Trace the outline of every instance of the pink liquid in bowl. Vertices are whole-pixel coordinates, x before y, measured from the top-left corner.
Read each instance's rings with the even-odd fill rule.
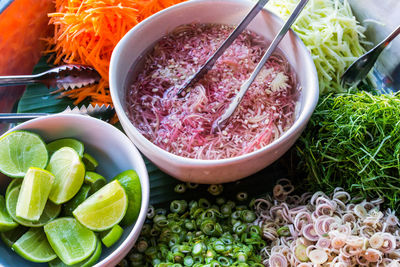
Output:
[[[219,59],[213,68],[202,78],[185,98],[177,98],[176,93],[180,85],[199,69],[228,36],[233,28],[225,25],[207,24],[191,24],[180,26],[157,42],[152,50],[146,55],[142,66],[132,80],[127,96],[127,105],[129,117],[136,128],[148,139],[156,145],[167,151],[180,156],[199,159],[220,159],[238,156],[260,149],[278,138],[291,127],[295,119],[295,110],[299,90],[294,73],[286,59],[280,54],[273,55],[267,62],[246,94],[242,102],[224,129],[215,134],[211,133],[211,125],[223,112],[237,92],[244,81],[248,78],[267,48],[266,40],[253,32],[247,31],[241,34]]]

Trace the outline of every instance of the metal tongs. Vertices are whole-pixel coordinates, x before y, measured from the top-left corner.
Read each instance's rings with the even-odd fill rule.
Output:
[[[238,93],[232,100],[229,106],[219,118],[212,124],[212,132],[215,133],[224,128],[227,122],[240,103],[248,89],[264,65],[285,35],[304,7],[307,4],[308,0],[300,0],[299,4],[296,7],[293,12],[274,39],[258,64],[252,73],[249,79],[242,84]],[[178,92],[178,97],[183,97],[193,84],[197,82],[215,63],[222,54],[244,29],[269,0],[260,0],[251,10],[248,14],[242,21],[225,41],[219,49],[214,53],[212,57],[207,60],[206,64],[201,67],[189,80],[185,82]]]
[[[43,117],[55,114],[73,114],[88,115],[94,117],[112,117],[114,109],[111,105],[106,105],[92,105],[72,108],[68,107],[63,111],[58,113],[0,113],[0,123],[14,123],[23,122],[32,119],[36,118]]]
[[[54,87],[59,89],[53,92],[78,88],[98,83],[101,77],[97,71],[93,68],[88,66],[76,64],[69,64],[52,68],[44,72],[38,74],[30,75],[6,76],[0,76],[0,86],[9,86],[42,83],[49,87]],[[108,118],[113,114],[113,107],[110,105],[88,105],[90,106],[72,107],[74,108],[68,107],[63,111],[57,114],[77,114],[93,116],[93,117]],[[12,123],[21,122],[36,118],[55,114],[53,113],[0,113],[0,123]]]
[[[70,89],[79,88],[97,83],[101,78],[99,74],[96,70],[91,67],[83,65],[75,64],[69,64],[52,68],[44,72],[38,74],[30,75],[1,76],[0,77],[0,86],[5,86],[24,85],[29,84],[40,83],[44,84],[49,87],[55,87],[62,90],[66,90]]]

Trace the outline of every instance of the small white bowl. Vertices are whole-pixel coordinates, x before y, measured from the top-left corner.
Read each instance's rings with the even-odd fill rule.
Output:
[[[148,175],[145,164],[141,155],[129,139],[119,130],[113,126],[101,120],[86,116],[80,115],[52,115],[50,116],[31,120],[23,123],[10,130],[5,134],[17,130],[26,130],[34,132],[38,134],[47,142],[57,139],[66,137],[75,138],[83,142],[85,147],[85,151],[94,156],[99,163],[96,171],[109,180],[121,172],[130,169],[134,169],[138,174],[140,178],[142,193],[142,200],[140,213],[136,223],[131,226],[124,228],[124,233],[118,242],[108,249],[104,247],[100,258],[96,266],[113,266],[119,263],[127,254],[133,246],[139,235],[142,227],[145,220],[149,201],[149,184]],[[36,266],[36,264],[26,261],[10,249],[5,246],[3,242],[0,242],[0,265],[9,266]],[[2,180],[5,176],[0,176],[0,191],[5,191],[6,183]]]
[[[193,0],[170,7],[146,19],[128,32],[117,45],[112,54],[110,68],[110,86],[112,99],[118,116],[125,131],[130,138],[139,149],[143,153],[161,169],[171,175],[182,180],[200,183],[220,183],[232,181],[248,176],[264,168],[282,156],[294,143],[304,129],[317,103],[319,94],[317,73],[311,55],[300,39],[291,31],[285,36],[279,46],[282,51],[297,74],[298,81],[302,89],[298,109],[297,118],[293,126],[276,141],[256,151],[236,157],[218,160],[202,160],[187,158],[175,155],[160,148],[149,141],[131,123],[126,112],[126,82],[130,70],[138,58],[142,57],[155,42],[178,26],[190,23],[213,23],[233,25],[237,25],[254,4],[254,2],[239,0]],[[249,29],[265,37],[270,42],[279,31],[283,23],[279,18],[266,10],[262,10],[249,25]]]

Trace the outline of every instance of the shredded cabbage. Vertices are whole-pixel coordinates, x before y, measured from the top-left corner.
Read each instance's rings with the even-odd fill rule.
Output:
[[[349,3],[345,0],[310,0],[299,16],[292,28],[302,40],[310,51],[312,56],[318,73],[319,79],[320,94],[326,94],[330,92],[344,92],[345,90],[340,85],[340,77],[346,69],[351,63],[365,52],[364,48],[361,45],[359,41],[365,38],[364,34],[365,28],[361,26],[353,15]],[[298,3],[298,0],[271,0],[267,5],[268,9],[286,21]]]

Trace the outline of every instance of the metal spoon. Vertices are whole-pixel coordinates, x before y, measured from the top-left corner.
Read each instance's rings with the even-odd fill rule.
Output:
[[[264,65],[285,35],[304,7],[307,4],[308,0],[301,0],[291,15],[286,22],[282,27],[277,35],[274,39],[258,64],[252,73],[249,79],[244,82],[236,96],[232,100],[228,107],[220,117],[213,123],[212,128],[212,132],[215,133],[223,128],[242,100],[245,94],[252,83]]]
[[[177,96],[182,97],[186,95],[189,91],[191,87],[205,75],[214,65],[218,59],[233,42],[247,26],[253,19],[263,8],[269,0],[259,0],[253,7],[243,20],[239,24],[224,42],[198,71],[190,78],[185,81],[178,91]]]
[[[353,85],[357,85],[369,72],[374,65],[376,61],[381,53],[389,44],[396,36],[400,34],[400,24],[392,33],[377,45],[366,53],[353,62],[344,73],[341,78],[341,85],[343,86],[347,84],[349,86]]]

